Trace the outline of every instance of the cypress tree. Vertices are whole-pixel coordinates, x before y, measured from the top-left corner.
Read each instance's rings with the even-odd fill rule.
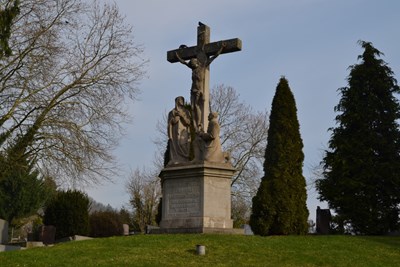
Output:
[[[307,233],[308,227],[307,221],[308,217],[308,211],[306,205],[306,198],[307,198],[305,177],[302,174],[304,155],[302,151],[303,145],[299,130],[299,123],[297,117],[297,111],[294,97],[289,87],[288,81],[282,76],[277,87],[275,95],[273,99],[270,120],[264,166],[264,175],[257,193],[253,199],[252,212],[250,220],[250,224],[255,234],[262,235],[278,235],[301,234]]]
[[[358,234],[382,234],[399,229],[400,189],[400,134],[398,122],[400,118],[400,109],[398,101],[393,94],[400,91],[392,71],[383,60],[378,58],[382,53],[374,47],[370,42],[359,41],[364,50],[363,54],[358,57],[363,62],[350,67],[350,74],[348,78],[348,87],[340,88],[341,100],[334,110],[340,113],[336,118],[338,127],[330,129],[332,133],[329,143],[329,149],[325,153],[322,163],[323,169],[323,177],[316,181],[317,189],[320,195],[319,199],[328,202],[329,206]]]

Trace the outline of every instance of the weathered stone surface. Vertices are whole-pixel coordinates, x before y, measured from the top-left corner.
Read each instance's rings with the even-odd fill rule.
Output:
[[[163,232],[166,228],[171,232],[175,231],[171,229],[181,229],[181,231],[197,232],[201,230],[203,233],[207,228],[218,229],[232,229],[233,224],[231,217],[231,178],[235,170],[230,164],[220,164],[204,163],[204,164],[180,166],[179,167],[165,168],[160,175],[163,185],[163,209],[162,220],[160,225]]]
[[[7,244],[8,240],[8,222],[2,219],[0,219],[0,244]]]
[[[26,248],[24,248],[19,246],[5,245],[0,245],[0,252],[10,251],[21,250]]]
[[[42,242],[40,241],[29,241],[27,242],[26,243],[26,248],[29,248],[42,247],[46,245]]]
[[[161,171],[160,176],[162,180],[163,197],[162,206],[162,217],[159,229],[155,229],[151,232],[166,233],[181,233],[190,232],[195,233],[216,232],[235,233],[231,216],[231,179],[235,171],[230,163],[228,154],[222,152],[218,119],[218,113],[210,113],[209,88],[209,66],[219,55],[241,50],[242,45],[240,39],[233,39],[210,43],[210,27],[200,22],[197,31],[197,45],[192,47],[181,45],[178,49],[167,52],[167,58],[170,63],[179,62],[192,70],[192,85],[190,91],[190,126],[187,122],[182,107],[183,97],[176,98],[176,106],[169,114],[168,132],[170,151],[170,160],[165,168]],[[243,228],[238,231],[243,234]],[[189,151],[187,144],[191,144]],[[191,134],[186,134],[189,129]],[[182,135],[180,129],[184,130]]]
[[[201,138],[203,142],[198,142],[196,146],[203,146],[195,148],[195,160],[217,163],[227,163],[230,159],[227,153],[222,151],[222,148],[220,138],[220,128],[218,120],[218,112],[213,112],[208,115],[209,123],[207,132],[202,132],[198,133],[199,138]]]
[[[211,234],[240,235],[244,235],[245,233],[244,229],[232,228],[221,228],[199,227],[197,228],[165,228],[153,229],[148,233],[153,234],[200,234],[198,233],[205,234]]]
[[[175,99],[175,107],[169,112],[168,117],[168,131],[169,153],[169,165],[174,164],[184,163],[189,161],[190,143],[190,119],[191,117],[189,112],[184,106],[184,97],[180,96]]]
[[[211,56],[217,52],[220,48],[223,43],[225,43],[226,47],[221,53],[222,54],[234,52],[241,51],[242,47],[242,41],[238,38],[234,38],[232,39],[226,40],[210,43],[206,45],[205,46],[205,53],[209,56]],[[179,61],[175,53],[179,53],[180,57],[185,60],[188,60],[196,56],[196,51],[197,47],[195,46],[191,46],[193,47],[189,47],[182,49],[183,48],[172,50],[167,52],[167,59],[170,63],[174,63]]]
[[[196,132],[201,130],[206,131],[208,127],[208,122],[207,117],[210,111],[209,108],[209,65],[221,54],[229,53],[239,51],[241,50],[242,44],[241,40],[237,38],[210,43],[210,28],[206,25],[200,22],[197,31],[197,46],[188,47],[185,45],[181,45],[179,49],[172,50],[167,52],[167,60],[172,63],[179,62],[189,67],[192,71],[191,102],[193,126]]]

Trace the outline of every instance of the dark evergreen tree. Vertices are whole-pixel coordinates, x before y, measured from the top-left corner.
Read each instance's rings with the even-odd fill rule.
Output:
[[[256,195],[253,199],[252,212],[250,219],[250,224],[254,233],[258,235],[274,235],[305,234],[308,230],[308,211],[306,205],[307,196],[305,179],[302,173],[304,155],[302,151],[303,145],[299,130],[299,123],[297,117],[297,111],[294,97],[289,87],[288,82],[283,76],[277,87],[272,105],[268,135],[268,141],[265,153],[264,174],[260,186]]]
[[[112,210],[105,211],[96,211],[89,215],[90,231],[90,237],[102,237],[119,236],[123,235],[123,224],[122,219],[118,211]]]
[[[4,218],[12,224],[14,219],[17,219],[34,214],[42,207],[47,199],[51,194],[51,190],[45,178],[39,178],[39,175],[37,171],[33,169],[33,162],[24,157],[16,159],[10,155],[5,156],[0,153],[0,218]]]
[[[90,202],[88,196],[84,193],[74,190],[70,190],[58,192],[54,198],[47,203],[44,216],[44,225],[54,225],[56,228],[56,238],[61,238],[76,235],[89,235],[89,204]]]
[[[348,87],[340,88],[341,100],[334,110],[340,113],[336,118],[337,128],[330,129],[332,133],[328,148],[323,159],[323,177],[317,181],[316,186],[320,195],[319,199],[327,202],[345,222],[350,224],[354,232],[362,234],[383,234],[399,228],[400,190],[400,134],[398,122],[400,118],[400,106],[393,93],[399,93],[399,88],[391,70],[384,61],[379,58],[382,53],[375,48],[370,42],[359,42],[365,51],[359,57],[362,63],[350,66],[350,74],[348,78]]]

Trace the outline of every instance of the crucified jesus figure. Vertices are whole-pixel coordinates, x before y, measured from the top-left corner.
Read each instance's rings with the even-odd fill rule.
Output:
[[[224,42],[223,42],[218,52],[215,55],[208,57],[204,50],[204,45],[198,53],[196,58],[193,58],[188,61],[183,60],[176,51],[176,57],[180,63],[184,64],[192,70],[192,84],[190,92],[191,92],[191,101],[192,115],[196,132],[204,130],[201,121],[203,115],[204,109],[204,88],[205,74],[206,70],[215,58],[216,58],[220,55],[226,45]]]

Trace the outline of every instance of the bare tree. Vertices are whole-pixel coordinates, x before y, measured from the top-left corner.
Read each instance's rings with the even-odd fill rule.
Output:
[[[0,0],[0,37],[1,35],[0,42],[0,59],[4,56],[9,56],[7,55],[11,54],[11,50],[8,45],[8,40],[11,34],[11,27],[13,23],[13,19],[18,15],[19,11],[18,4],[19,6],[19,1],[15,0]]]
[[[219,113],[219,120],[221,128],[221,142],[224,150],[230,152],[232,158],[232,162],[237,171],[232,180],[233,193],[239,193],[243,197],[250,198],[255,194],[261,177],[261,171],[266,145],[268,129],[268,116],[267,112],[255,112],[250,106],[239,100],[239,96],[235,89],[229,86],[220,85],[211,90],[211,109]]]
[[[96,182],[100,178],[111,177],[115,166],[111,152],[123,132],[123,125],[129,118],[126,109],[126,97],[134,100],[138,92],[138,83],[144,75],[144,68],[147,61],[141,58],[143,47],[133,42],[131,27],[124,22],[124,18],[119,12],[116,4],[101,3],[96,0],[90,3],[79,0],[27,0],[20,3],[20,14],[15,20],[9,42],[12,54],[0,60],[0,151],[20,155],[29,155],[37,161],[37,166],[43,173],[69,183]]]
[[[231,153],[232,163],[236,170],[236,172],[232,179],[232,212],[236,226],[240,223],[246,222],[250,214],[251,204],[251,200],[257,190],[262,174],[262,168],[267,140],[268,128],[268,114],[266,111],[262,112],[255,112],[250,106],[239,100],[239,95],[232,86],[218,85],[211,90],[211,109],[219,113],[219,121],[221,128],[221,142],[224,150]]]
[[[150,171],[137,169],[132,172],[126,185],[127,191],[130,196],[130,203],[133,209],[134,224],[139,227],[140,231],[144,232],[147,225],[151,225],[155,224],[155,217],[157,213],[158,204],[161,196],[161,188],[159,180],[156,173]]]

